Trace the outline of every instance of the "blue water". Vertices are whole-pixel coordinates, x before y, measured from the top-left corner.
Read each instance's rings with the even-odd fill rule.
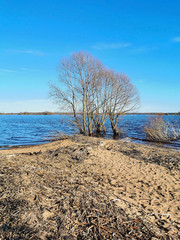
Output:
[[[8,148],[13,146],[30,145],[34,145],[49,142],[55,134],[59,131],[68,135],[78,133],[78,131],[71,121],[73,117],[65,115],[0,115],[0,145],[1,149]],[[146,141],[145,135],[142,130],[149,116],[143,115],[127,115],[119,118],[118,126],[122,128],[124,133],[124,137],[130,141],[135,142],[146,144],[154,144]],[[164,119],[174,124],[175,128],[179,128],[180,124],[180,116],[166,115],[168,116],[164,116]],[[112,133],[109,121],[106,121],[106,133],[105,138],[112,138]],[[176,148],[180,149],[180,138],[179,140],[173,141],[168,144],[161,146],[164,146]]]

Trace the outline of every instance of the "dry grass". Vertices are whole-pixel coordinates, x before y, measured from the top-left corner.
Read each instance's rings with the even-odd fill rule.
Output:
[[[121,143],[109,141],[107,146],[106,142],[99,139],[84,137],[81,136],[68,141],[64,140],[56,148],[43,151],[34,149],[29,152],[22,149],[23,153],[13,153],[5,155],[0,155],[0,239],[5,240],[27,240],[31,239],[36,240],[67,239],[65,240],[77,239],[88,240],[95,239],[100,240],[115,239],[137,239],[141,240],[160,239],[176,239],[177,233],[171,237],[171,231],[178,231],[178,223],[171,216],[163,217],[152,210],[150,205],[145,206],[143,201],[143,206],[138,204],[139,195],[135,195],[136,205],[132,201],[132,193],[124,190],[122,193],[117,193],[112,199],[113,192],[123,184],[123,179],[115,184],[114,182],[122,172],[116,171],[112,177],[111,172],[118,168],[114,165],[110,168],[112,163],[121,162],[121,168],[122,170],[124,161],[114,155],[123,157],[119,151],[124,151],[128,156],[127,161],[134,165],[136,160],[129,159],[129,156],[136,155],[143,157],[141,149],[136,150],[133,144],[125,144]],[[166,195],[161,189],[153,190],[153,194],[150,198],[161,197],[160,193]],[[168,153],[170,158],[176,158],[179,164],[179,155],[174,152]],[[131,180],[128,180],[128,175],[125,174],[124,182],[125,186],[130,186]],[[170,188],[172,194],[171,198],[175,206],[176,192]],[[107,158],[107,162],[102,162],[101,157],[104,153]],[[133,194],[136,192],[134,186],[136,182],[132,181]],[[130,194],[131,198],[125,198],[126,194]],[[173,175],[178,167],[174,166]],[[156,159],[160,158],[156,150]],[[140,187],[140,191],[145,192],[145,189]],[[117,202],[123,202],[122,206],[118,205]],[[53,141],[52,146],[57,144]],[[148,161],[147,156],[144,161]],[[113,161],[110,160],[114,156]],[[173,178],[172,174],[169,178]],[[177,187],[173,184],[173,188]],[[155,222],[150,219],[155,219]]]
[[[44,239],[48,240],[53,239],[88,239],[139,239],[141,240],[150,239],[157,236],[152,225],[147,223],[143,219],[136,216],[130,217],[123,209],[119,207],[110,199],[108,195],[100,190],[100,188],[95,188],[93,183],[87,182],[83,176],[89,174],[86,172],[77,175],[67,169],[76,168],[89,154],[87,147],[81,145],[77,147],[75,146],[60,148],[53,152],[52,151],[46,152],[43,156],[45,163],[38,163],[38,159],[35,160],[36,156],[42,156],[41,152],[29,154],[25,154],[31,163],[27,166],[22,166],[21,164],[8,166],[5,164],[1,164],[1,181],[4,195],[0,198],[1,221],[0,226],[0,239],[9,240],[32,239],[37,240]],[[64,171],[70,176],[60,174],[60,170],[53,167],[50,163],[54,164],[58,161],[62,162],[61,168],[68,168]],[[68,161],[63,159],[67,153],[71,157]],[[14,162],[23,161],[19,155]],[[94,174],[98,181],[99,177]]]
[[[164,121],[163,118],[163,116],[154,116],[156,117],[151,117],[144,128],[144,131],[148,140],[156,142],[165,142],[163,143],[169,142],[173,140],[175,140],[179,138],[179,133],[177,132],[172,124]]]
[[[60,131],[55,132],[51,137],[50,136],[51,141],[55,141],[68,139],[68,135],[67,135],[64,133]]]

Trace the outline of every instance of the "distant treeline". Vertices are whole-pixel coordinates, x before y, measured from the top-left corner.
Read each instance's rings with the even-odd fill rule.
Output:
[[[0,113],[0,115],[70,115],[73,113],[68,113],[60,112],[62,113],[58,112],[51,112],[45,111],[47,112],[27,112],[13,113]]]
[[[73,115],[73,113],[61,112],[52,112],[46,111],[44,112],[28,112],[12,113],[0,113],[0,115]],[[176,112],[178,113],[128,113],[125,115],[180,115],[180,112]]]

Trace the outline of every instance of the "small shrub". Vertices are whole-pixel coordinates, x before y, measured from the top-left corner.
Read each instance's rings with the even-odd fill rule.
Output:
[[[123,129],[121,128],[119,128],[119,136],[122,137],[126,134],[125,133]]]
[[[179,132],[177,132],[172,124],[163,120],[163,116],[154,116],[156,117],[151,117],[147,123],[144,128],[144,131],[148,140],[156,142],[167,142],[178,139],[180,136],[179,137]]]
[[[52,142],[53,141],[64,140],[69,138],[69,136],[64,133],[60,131],[58,131],[52,136],[51,137]]]

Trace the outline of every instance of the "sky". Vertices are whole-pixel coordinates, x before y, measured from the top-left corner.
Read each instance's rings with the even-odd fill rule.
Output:
[[[87,52],[97,58],[106,66],[118,72],[126,73],[137,88],[139,92],[141,103],[137,112],[180,112],[180,0],[153,0],[149,1],[143,0],[68,0],[64,1],[58,0],[33,0],[29,1],[21,0],[0,0],[0,112],[24,112],[61,111],[52,101],[49,97],[49,83],[55,83],[58,77],[57,66],[61,58],[72,56],[71,53],[80,51]]]

